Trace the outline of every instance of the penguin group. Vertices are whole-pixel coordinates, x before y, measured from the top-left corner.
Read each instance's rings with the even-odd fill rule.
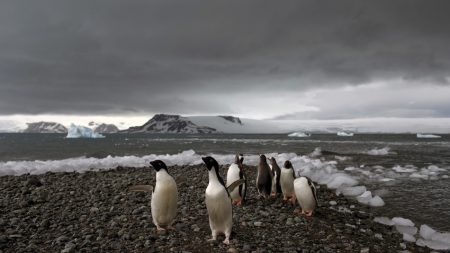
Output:
[[[217,235],[222,234],[225,236],[224,244],[229,244],[232,230],[233,209],[233,205],[244,205],[246,200],[246,192],[248,187],[248,183],[243,164],[244,158],[243,154],[236,154],[234,163],[231,164],[228,169],[225,183],[220,174],[218,162],[211,156],[201,157],[208,171],[209,182],[205,191],[205,203],[209,218],[209,223],[211,231],[211,240],[216,241]],[[277,197],[283,194],[283,201],[288,202],[294,205],[297,201],[302,209],[293,211],[296,213],[308,216],[312,216],[318,202],[314,183],[308,177],[302,176],[297,176],[290,160],[285,161],[281,169],[273,156],[268,159],[262,153],[259,157],[259,163],[257,169],[256,186],[259,196],[263,198]],[[138,185],[129,187],[129,191],[135,191],[152,192],[151,205],[151,210],[153,222],[158,232],[172,228],[177,212],[178,192],[176,183],[174,179],[169,173],[166,164],[160,160],[155,160],[150,163],[156,172],[156,183],[154,187],[150,185]]]

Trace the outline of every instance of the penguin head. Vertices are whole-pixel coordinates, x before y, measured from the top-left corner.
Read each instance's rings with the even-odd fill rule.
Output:
[[[267,159],[265,155],[264,154],[260,154],[260,162],[266,163],[267,161]]]
[[[235,159],[235,163],[238,164],[243,164],[244,159],[243,154],[236,154]]]
[[[288,169],[294,168],[293,167],[290,161],[288,160],[286,160],[284,164],[284,167]]]
[[[270,157],[269,160],[272,165],[276,164],[276,159],[274,157]]]
[[[208,170],[210,170],[214,167],[217,170],[219,166],[217,161],[212,157],[210,156],[206,156],[208,157],[202,157],[202,159],[206,166]]]
[[[161,170],[162,169],[166,170],[167,172],[167,167],[165,163],[163,161],[159,160],[153,160],[155,161],[151,161],[150,163],[157,172]]]

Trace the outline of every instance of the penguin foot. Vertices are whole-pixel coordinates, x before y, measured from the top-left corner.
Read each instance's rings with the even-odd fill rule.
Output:
[[[210,239],[206,240],[209,242],[216,241],[216,238],[212,238]]]
[[[176,230],[176,228],[172,226],[168,226],[167,229],[168,230]]]
[[[289,199],[285,196],[283,196],[283,202],[289,201],[287,200]]]
[[[230,243],[230,242],[229,238],[226,238],[223,242],[224,244],[229,245]]]
[[[157,226],[156,229],[157,233],[158,232],[166,231],[167,230],[159,226]]]
[[[303,213],[307,216],[305,217],[312,217],[313,215],[313,211],[309,211],[311,212],[305,212]]]
[[[241,206],[242,204],[242,200],[240,200],[236,202],[236,205]]]

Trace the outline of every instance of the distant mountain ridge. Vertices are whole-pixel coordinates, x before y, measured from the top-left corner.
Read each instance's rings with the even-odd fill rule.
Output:
[[[107,124],[103,123],[101,124],[100,124],[93,129],[95,133],[106,133],[110,134],[111,133],[115,133],[119,132],[119,131],[118,127],[113,124]]]
[[[216,133],[220,132],[214,128],[206,126],[201,126],[194,123],[187,117],[183,117],[179,115],[161,114],[155,114],[151,119],[141,126],[131,127],[129,129],[121,131],[123,133],[190,133],[194,134],[201,133],[199,134]]]
[[[54,122],[50,122],[40,121],[42,122],[27,123],[27,128],[22,132],[27,133],[67,133],[68,129],[66,127],[61,124]]]

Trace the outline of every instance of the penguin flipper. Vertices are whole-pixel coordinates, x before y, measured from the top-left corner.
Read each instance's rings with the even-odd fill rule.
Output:
[[[136,186],[132,186],[128,188],[128,191],[139,192],[152,192],[153,190],[153,186],[151,185],[134,185]]]
[[[319,206],[319,202],[318,201],[316,188],[314,184],[311,179],[307,177],[308,183],[310,187],[313,194],[314,198],[316,202],[316,205]]]
[[[245,183],[246,180],[244,179],[240,179],[235,181],[227,187],[226,188],[228,192],[232,192],[236,187],[244,183]]]

